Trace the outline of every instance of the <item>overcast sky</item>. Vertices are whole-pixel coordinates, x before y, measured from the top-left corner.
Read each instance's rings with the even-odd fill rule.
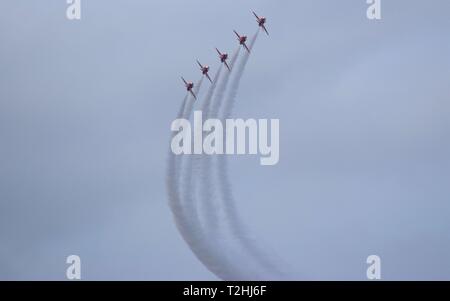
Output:
[[[40,1],[9,0],[0,2],[0,279],[65,279],[66,257],[73,253],[82,257],[82,279],[217,280],[193,255],[176,230],[167,202],[165,187],[165,162],[171,123],[185,94],[179,75],[192,80],[200,78],[195,59],[211,65],[214,72],[219,65],[214,46],[230,52],[237,47],[232,28],[251,35],[257,28],[251,9],[268,17],[269,38],[260,34],[243,78],[234,116],[245,118],[280,118],[280,163],[271,167],[259,165],[259,157],[231,158],[231,180],[240,211],[250,229],[296,271],[300,279],[366,279],[366,257],[374,253],[382,257],[382,279],[450,279],[450,2],[446,0],[424,1],[382,1],[382,21],[371,21],[366,18],[366,0],[212,1],[201,0],[131,1],[106,0],[82,1],[81,21],[68,21],[65,15],[66,1]]]

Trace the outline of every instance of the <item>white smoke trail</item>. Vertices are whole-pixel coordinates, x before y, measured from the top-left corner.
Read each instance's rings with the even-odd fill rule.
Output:
[[[219,227],[221,222],[223,227],[223,219],[219,215],[220,210],[219,205],[218,195],[214,195],[217,179],[214,181],[212,177],[216,175],[213,171],[213,162],[209,155],[190,155],[184,159],[185,165],[182,169],[183,171],[192,172],[182,177],[183,188],[182,197],[187,203],[191,204],[191,210],[195,205],[192,190],[198,188],[202,190],[198,195],[201,205],[203,205],[205,219],[202,230],[205,239],[208,243],[208,251],[214,256],[218,256],[219,261],[215,263],[222,271],[226,269],[231,277],[225,279],[232,280],[256,280],[261,279],[259,272],[249,267],[243,269],[241,257],[235,250],[231,249]],[[206,119],[217,115],[229,81],[230,73],[224,69],[225,74],[220,78],[221,67],[216,75],[212,84],[201,106],[201,110],[206,113],[205,115]],[[232,69],[235,64],[239,54],[239,47],[233,54],[230,61],[230,68]],[[197,176],[197,171],[200,175],[200,180]]]
[[[210,271],[223,280],[239,280],[250,279],[246,273],[237,273],[238,268],[236,263],[233,262],[233,258],[222,252],[220,246],[212,244],[204,234],[201,227],[191,193],[182,187],[191,187],[192,183],[192,178],[188,172],[192,170],[189,165],[183,166],[180,156],[175,156],[169,148],[169,156],[167,176],[167,184],[169,196],[169,204],[175,220],[176,225],[183,238],[194,254]],[[186,97],[177,116],[178,118],[189,119],[193,106],[193,101],[192,97]],[[195,93],[197,94],[201,84],[201,80]]]
[[[229,209],[234,204],[226,204],[228,200],[228,194],[223,192],[224,183],[220,183],[223,178],[220,172],[215,174],[214,169],[221,169],[217,164],[217,158],[204,155],[200,157],[200,166],[196,166],[196,162],[193,167],[189,158],[186,159],[186,165],[183,170],[191,171],[190,177],[186,175],[187,180],[183,183],[183,198],[193,205],[192,192],[192,188],[197,186],[198,180],[195,176],[195,170],[200,172],[201,187],[202,192],[198,195],[205,210],[205,221],[203,231],[205,237],[210,243],[210,250],[221,257],[222,261],[218,264],[225,264],[232,269],[233,280],[252,280],[265,279],[266,277],[261,274],[261,270],[249,265],[244,266],[240,264],[243,260],[242,254],[236,253],[236,249],[231,249],[219,227],[222,219],[219,215],[220,207]],[[231,72],[226,72],[219,83],[216,91],[214,91],[216,82],[208,93],[202,106],[202,110],[205,114],[205,119],[218,117],[220,108],[221,108],[229,82]],[[233,54],[230,61],[230,67],[232,72],[238,57],[241,47],[239,47]],[[218,188],[222,198],[222,204],[217,200],[218,195],[213,195],[216,187]],[[243,229],[242,222],[236,218],[237,225],[232,227],[235,229]],[[233,217],[237,216],[231,209],[227,213]],[[241,233],[234,231],[230,232],[233,234],[242,234],[242,230]],[[256,34],[251,45],[256,41]],[[248,245],[247,240],[242,244]],[[225,188],[229,186],[225,182]],[[237,239],[244,237],[241,235]]]
[[[191,234],[189,230],[191,227],[189,222],[184,216],[184,209],[181,203],[179,195],[178,179],[180,175],[179,171],[180,163],[179,157],[172,153],[171,147],[169,147],[168,155],[167,182],[167,186],[169,197],[169,205],[171,210],[174,217],[175,223],[179,231],[183,238],[194,253],[197,254],[198,245],[199,245],[195,236]],[[184,113],[186,109],[187,101],[189,101],[189,95],[186,95],[183,101],[179,111],[177,115],[177,120],[182,118]],[[172,133],[171,138],[170,144],[175,135],[176,134]],[[203,262],[201,258],[199,259]]]
[[[229,96],[227,97],[227,101],[221,103],[220,112],[220,116],[219,114],[220,119],[230,118],[236,99],[237,92],[239,88],[240,81],[243,74],[249,58],[251,53],[246,51],[244,54],[242,59],[236,68],[236,75],[231,83]],[[260,30],[258,30],[254,35],[250,41],[249,48],[250,52],[252,51]]]
[[[229,66],[230,66],[231,71],[226,71],[221,82],[213,99],[209,105],[209,109],[207,113],[208,118],[213,118],[217,117],[219,110],[221,104],[224,97],[225,91],[227,87],[229,81],[230,75],[233,70],[236,61],[240,52],[241,47],[239,47],[233,54],[231,58]]]
[[[251,242],[239,217],[232,197],[226,170],[226,162],[219,161],[218,173],[213,173],[213,162],[208,156],[204,155],[198,160],[190,160],[193,155],[177,158],[169,151],[168,178],[169,202],[176,224],[182,236],[197,258],[212,272],[223,280],[255,280],[268,279],[260,271],[242,264],[242,255],[230,249],[225,240],[219,233],[219,224],[220,220],[218,212],[219,208],[216,197],[213,193],[214,189],[214,182],[218,183],[219,191],[231,224],[232,232],[255,259],[267,266],[267,261],[253,242]],[[202,105],[202,110],[207,118],[217,117],[221,105],[231,112],[224,116],[231,114],[234,98],[222,104],[231,73],[227,71],[219,83],[220,68],[211,86]],[[198,180],[195,173],[198,169],[200,175],[202,192],[199,196],[205,210],[205,222],[202,226],[193,195],[192,188],[197,186]],[[193,102],[186,97],[178,116],[188,120],[193,110]],[[248,58],[247,54],[239,66],[236,78],[232,83],[232,95],[237,88]],[[232,69],[239,54],[239,50],[232,55],[230,66]],[[257,36],[256,33],[250,44],[250,49],[252,48]],[[201,80],[197,87],[196,95],[201,85]],[[221,178],[213,180],[213,176],[218,176]]]
[[[266,252],[262,247],[257,244],[254,238],[252,238],[241,219],[237,210],[232,192],[231,186],[227,172],[228,171],[227,160],[226,156],[221,156],[218,160],[218,166],[217,170],[224,207],[230,228],[233,234],[243,246],[258,263],[270,273],[269,277],[273,280],[274,277],[279,278],[284,278],[283,273],[279,271],[278,266],[272,263],[273,257]],[[239,89],[240,81],[251,53],[246,52],[236,68],[236,74],[230,85],[229,94],[225,102],[222,103],[219,119],[223,121],[231,116],[236,99],[237,93]],[[252,50],[260,30],[258,30],[251,39],[249,46],[250,51]]]
[[[205,221],[205,231],[208,232],[210,239],[220,237],[219,226],[221,220],[219,216],[220,204],[217,200],[218,196],[213,193],[215,186],[213,179],[213,162],[210,157],[206,155],[201,155],[198,168],[202,182],[202,191],[199,195],[200,201],[203,206]],[[219,71],[224,69],[224,74],[220,83],[214,82],[213,86],[206,97],[201,109],[204,114],[204,119],[214,118],[217,116],[220,105],[224,96],[224,92],[228,84],[231,72],[227,68],[225,71],[223,64],[221,64]],[[229,66],[232,71],[240,51],[240,46],[234,52],[231,58]],[[218,85],[216,89],[216,84]]]
[[[218,236],[209,234],[217,233],[218,226],[220,221],[217,212],[219,210],[217,201],[214,195],[214,184],[208,173],[204,171],[208,168],[209,160],[209,156],[203,154],[198,157],[194,157],[193,171],[192,176],[196,176],[199,175],[201,181],[195,181],[196,185],[202,183],[193,187],[200,189],[204,188],[203,191],[198,193],[199,202],[203,207],[204,211],[204,230],[211,241],[211,242],[215,241]],[[209,112],[212,98],[216,89],[219,78],[223,68],[223,64],[221,64],[205,97],[201,105],[200,110],[203,112],[205,120],[209,118]],[[206,136],[203,133],[202,142]]]
[[[167,185],[169,197],[169,205],[173,215],[177,227],[182,237],[188,245],[194,254],[209,270],[223,279],[228,279],[232,276],[227,271],[223,271],[215,262],[217,262],[221,259],[210,255],[207,247],[204,242],[204,238],[198,226],[196,219],[189,210],[189,204],[183,203],[180,197],[181,192],[180,187],[181,171],[180,173],[181,164],[179,156],[174,155],[170,147],[169,146],[167,177]],[[178,114],[177,115],[177,119],[181,119],[186,117],[192,109],[193,99],[187,95],[184,99]],[[172,139],[175,135],[174,133],[171,135]]]
[[[200,188],[202,190],[199,195],[201,202],[205,210],[205,223],[204,232],[205,236],[212,244],[211,248],[215,248],[218,254],[222,254],[223,262],[228,262],[228,265],[233,267],[234,280],[252,280],[265,279],[260,270],[248,265],[242,265],[243,259],[242,254],[236,252],[227,242],[222,234],[224,229],[220,229],[220,222],[224,220],[219,215],[220,210],[219,206],[224,207],[217,199],[218,195],[214,195],[215,187],[219,188],[223,183],[215,184],[221,181],[220,180],[217,173],[213,173],[215,163],[217,158],[206,155],[202,155],[199,160],[200,166],[193,165],[191,175],[195,175],[195,171],[199,170],[201,183]],[[204,115],[205,119],[218,117],[219,111],[225,95],[229,82],[231,72],[226,72],[218,85],[217,90],[213,96],[214,88],[209,92],[201,108]],[[231,71],[236,62],[241,48],[240,46],[234,53],[231,58],[230,65]],[[185,191],[185,197],[190,198],[192,194],[189,191],[189,187],[196,186],[198,179],[194,177],[193,180],[194,184],[190,183]]]

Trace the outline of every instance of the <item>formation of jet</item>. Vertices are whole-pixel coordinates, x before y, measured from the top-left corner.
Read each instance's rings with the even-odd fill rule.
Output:
[[[209,71],[209,66],[203,66],[197,59],[197,62],[200,67],[200,69],[203,75],[205,75],[212,84],[212,81],[208,73]]]
[[[268,36],[269,34],[265,26],[266,20],[266,18],[264,17],[259,17],[254,11],[253,13],[256,18],[257,18],[257,22],[260,27],[265,31]]]
[[[243,35],[241,36],[235,29],[234,32],[238,39],[240,45],[241,45],[246,49],[249,54],[250,50],[246,43],[248,38],[247,36]],[[254,11],[253,13],[257,20],[258,26],[264,30],[267,35],[269,34],[265,26],[267,19],[264,17],[259,17]],[[231,69],[227,62],[228,58],[228,53],[222,53],[217,47],[216,50],[219,55],[220,60],[226,67],[230,72]],[[197,98],[194,92],[193,93],[194,83],[193,82],[187,81],[182,77],[181,78],[183,81],[188,92],[191,93],[195,100]],[[197,62],[203,75],[207,77],[210,82],[212,83],[209,73],[210,67],[206,65],[204,67],[197,59]]]
[[[237,31],[235,29],[234,32],[238,38],[239,43],[244,46],[246,50],[250,53],[250,49],[248,48],[246,44],[247,38],[247,36],[243,35],[244,36],[240,36],[239,33],[235,32]]]
[[[197,98],[193,91],[192,90],[194,87],[194,83],[190,81],[188,83],[182,76],[181,78],[183,81],[188,92],[190,92],[194,98],[194,99],[198,99]]]

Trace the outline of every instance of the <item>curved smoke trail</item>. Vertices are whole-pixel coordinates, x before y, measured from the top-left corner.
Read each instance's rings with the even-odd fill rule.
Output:
[[[183,156],[184,165],[181,169],[183,173],[181,180],[182,193],[181,197],[188,206],[189,211],[191,211],[190,217],[192,220],[196,219],[196,223],[202,233],[208,252],[214,257],[218,259],[214,265],[222,271],[226,271],[227,275],[225,276],[213,271],[217,276],[225,280],[237,280],[260,279],[257,273],[249,269],[243,271],[242,266],[236,259],[237,254],[233,254],[219,230],[219,224],[221,220],[218,213],[220,204],[213,192],[215,187],[213,177],[213,171],[212,162],[210,156],[204,154],[198,155]],[[213,82],[206,95],[201,105],[202,112],[206,112],[206,118],[214,117],[218,112],[221,102],[224,98],[230,75],[228,71],[220,78],[223,68],[222,64],[214,77]],[[197,187],[202,189],[198,196],[200,200],[200,204],[204,206],[204,223],[201,225],[192,191]],[[233,54],[230,61],[230,68],[232,69],[238,57],[240,48],[238,48]],[[193,106],[186,108],[186,118],[190,115]],[[201,185],[199,185],[196,171],[199,172]]]
[[[209,156],[203,154],[198,157],[194,157],[193,162],[192,176],[195,177],[195,171],[199,171],[201,182],[204,188],[204,192],[198,194],[200,204],[203,205],[204,212],[206,210],[204,225],[204,231],[209,233],[214,232],[217,230],[219,224],[219,220],[217,212],[217,202],[215,202],[213,182],[211,178],[205,170],[209,165]],[[216,89],[219,78],[223,68],[221,64],[206,95],[201,105],[200,109],[204,114],[205,119],[209,119],[209,109],[211,104],[211,100]],[[202,138],[202,142],[204,140],[205,136],[203,132]],[[211,239],[217,236],[210,235]],[[197,189],[197,184],[193,186]]]
[[[209,156],[204,154],[200,158],[198,168],[202,182],[202,191],[199,195],[201,204],[203,204],[205,213],[205,230],[209,233],[211,238],[215,237],[219,234],[219,225],[220,221],[219,214],[220,206],[219,202],[215,201],[217,199],[213,192],[215,187],[212,170],[213,168],[213,162]],[[227,69],[220,83],[214,82],[211,88],[208,92],[202,105],[201,110],[204,114],[205,119],[213,118],[217,117],[218,111],[223,98],[224,98],[224,92],[228,84],[231,71]],[[234,51],[229,64],[231,70],[232,70],[240,51],[240,47]],[[223,69],[223,63],[220,67],[219,72]]]
[[[234,199],[228,174],[227,159],[225,155],[218,158],[218,167],[216,170],[218,174],[220,186],[220,190],[224,204],[224,208],[227,216],[230,229],[234,235],[242,245],[250,254],[254,260],[260,264],[270,273],[270,277],[275,277],[284,278],[284,275],[272,261],[273,256],[269,255],[262,247],[258,245],[253,237],[249,233],[243,222],[239,215]],[[222,103],[219,118],[222,122],[231,117],[240,83],[241,79],[251,53],[246,52],[236,68],[236,75],[233,79],[230,85],[229,94],[226,101]],[[259,28],[250,41],[249,48],[251,52],[253,48],[260,31]]]
[[[230,247],[226,242],[225,237],[221,235],[219,225],[221,219],[218,213],[219,209],[219,203],[214,194],[214,182],[213,178],[212,162],[208,155],[191,155],[189,156],[183,156],[183,163],[181,167],[182,174],[180,179],[181,183],[181,200],[186,206],[188,212],[187,216],[194,225],[194,230],[203,235],[203,252],[207,253],[210,259],[215,259],[207,263],[207,268],[221,278],[225,280],[261,280],[260,273],[249,267],[243,270],[241,261],[235,260],[239,257]],[[230,73],[226,72],[221,79],[220,76],[223,66],[218,71],[210,88],[201,106],[202,110],[208,118],[212,115],[217,115],[222,100],[229,81]],[[206,213],[204,223],[202,226],[198,215],[193,190],[197,187],[202,189],[202,192],[198,195]],[[233,55],[230,61],[230,69],[234,65],[239,54],[239,47]],[[187,106],[184,117],[189,118],[192,110],[192,106]],[[198,187],[198,180],[196,172],[200,172],[200,177],[201,187]]]
[[[242,244],[248,251],[256,261],[268,267],[267,258],[262,259],[261,251],[255,249],[255,244],[250,241],[250,237],[244,233],[246,233],[244,225],[238,217],[237,211],[229,188],[227,176],[221,173],[225,171],[222,166],[218,166],[217,162],[218,158],[206,155],[202,155],[198,163],[200,166],[194,165],[191,175],[195,175],[195,171],[199,170],[202,184],[201,187],[202,191],[199,195],[201,202],[205,210],[205,233],[207,238],[216,245],[221,245],[220,250],[221,254],[234,252],[234,260],[242,258],[242,254],[236,253],[236,250],[230,250],[223,238],[219,223],[222,219],[218,216],[220,207],[225,208],[225,212],[231,222],[231,232]],[[201,108],[206,119],[219,117],[219,109],[230,101],[224,103],[225,93],[229,85],[229,81],[231,72],[226,72],[218,86],[213,97],[214,87],[210,90]],[[256,270],[247,264],[244,271],[242,265],[239,265],[236,271],[237,275],[247,280],[263,279],[267,276],[261,275],[261,269]],[[247,60],[249,59],[247,53],[238,67],[237,79],[233,81],[231,87],[235,87],[240,78]],[[234,53],[231,59],[230,66],[233,72],[241,47]],[[255,43],[258,31],[251,40],[250,47]],[[217,185],[219,195],[214,195],[214,191]],[[222,204],[219,203],[216,197],[222,198]],[[249,276],[242,276],[249,272]],[[195,178],[194,183],[199,182]]]
[[[181,156],[175,156],[169,149],[168,178],[169,202],[178,230],[197,258],[213,273],[223,280],[258,280],[269,278],[261,274],[261,270],[252,268],[248,265],[243,266],[240,254],[234,249],[230,249],[220,231],[219,208],[223,207],[227,216],[231,232],[254,260],[269,271],[272,278],[279,273],[268,259],[266,254],[252,241],[238,215],[232,194],[227,173],[227,164],[224,155],[214,161],[207,155],[200,156],[196,155]],[[225,103],[223,101],[228,85],[231,72],[226,72],[219,82],[222,66],[218,71],[201,107],[207,119],[219,117],[219,110],[223,109],[219,119],[223,120],[230,115],[234,104],[240,80],[249,57],[247,52],[237,67],[237,73],[231,84],[231,91]],[[187,96],[182,104],[178,118],[189,119],[193,109],[193,103]],[[199,194],[200,204],[204,206],[204,221],[201,220],[192,190],[197,188],[202,189]],[[232,70],[238,57],[240,47],[232,56],[230,66]],[[252,39],[249,45],[251,51],[258,35],[259,30]],[[197,171],[199,172],[201,184],[198,188],[199,181],[196,176]],[[213,193],[218,187],[220,198]],[[201,80],[196,91],[197,96],[202,81]],[[220,206],[219,200],[224,203]],[[216,172],[214,173],[214,164]]]
[[[169,197],[169,205],[174,217],[175,223],[182,237],[188,245],[196,257],[212,272],[225,280],[231,276],[215,264],[220,260],[211,255],[204,241],[204,239],[196,221],[197,217],[192,215],[192,211],[189,210],[189,203],[183,202],[181,195],[180,185],[181,173],[180,174],[181,167],[180,156],[173,154],[171,149],[169,146],[168,158],[167,181],[167,185]],[[177,115],[177,119],[187,119],[188,115],[191,112],[193,104],[193,99],[187,95],[184,99],[179,111]],[[173,132],[171,136],[172,140],[175,135]]]
[[[167,185],[169,197],[169,205],[175,220],[176,225],[183,238],[194,254],[209,270],[220,278],[226,280],[238,280],[249,279],[248,275],[236,272],[238,269],[237,264],[230,258],[221,252],[219,246],[215,246],[204,236],[191,194],[187,190],[179,189],[185,187],[190,187],[192,178],[187,172],[191,168],[183,166],[180,156],[174,155],[169,147],[169,154],[167,176]],[[189,119],[193,106],[193,98],[186,95],[176,119]],[[197,86],[196,95],[201,85],[202,79]],[[172,139],[176,134],[171,134]]]

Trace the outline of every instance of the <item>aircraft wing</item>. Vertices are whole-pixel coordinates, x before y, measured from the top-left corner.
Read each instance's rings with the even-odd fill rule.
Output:
[[[245,42],[243,45],[248,52],[249,54],[250,52],[250,50],[246,44]]]
[[[228,70],[231,71],[231,69],[226,61],[224,61],[224,63]]]

